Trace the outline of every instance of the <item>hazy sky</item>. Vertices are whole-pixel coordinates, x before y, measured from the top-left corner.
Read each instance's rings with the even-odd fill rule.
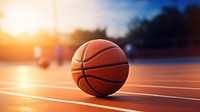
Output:
[[[57,12],[57,27],[59,32],[65,32],[69,33],[73,31],[78,28],[87,29],[93,29],[97,27],[101,28],[106,27],[108,35],[113,37],[122,36],[126,34],[127,30],[127,25],[130,20],[135,17],[144,18],[149,18],[149,19],[160,12],[162,6],[175,5],[182,9],[188,4],[194,3],[199,4],[200,2],[197,0],[176,0],[178,2],[174,3],[173,0],[1,0],[0,3],[1,9],[3,13],[3,18],[1,19],[2,29],[13,34],[19,34],[23,32],[27,32],[34,33],[40,29],[49,30],[47,31],[52,31],[54,25],[53,8],[56,4]]]

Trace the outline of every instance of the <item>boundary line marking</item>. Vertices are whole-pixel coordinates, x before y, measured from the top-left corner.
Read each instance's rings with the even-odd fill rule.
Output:
[[[167,95],[156,94],[144,93],[140,93],[128,92],[120,91],[116,93],[126,94],[135,95],[151,96],[158,97],[168,98],[175,99],[188,100],[196,101],[200,101],[200,99],[198,98],[184,97],[175,96]]]
[[[200,101],[200,99],[198,98],[184,97],[177,96],[167,95],[157,94],[143,93],[129,92],[121,91],[119,91],[115,93],[118,93],[132,95],[136,95],[151,96],[157,97],[168,98],[176,99],[189,100],[196,101]],[[34,85],[32,86],[39,87],[47,88],[62,89],[68,89],[77,90],[81,90],[79,88],[75,87],[70,87],[56,86],[41,85]]]
[[[185,97],[179,96],[166,95],[158,94],[143,93],[130,92],[120,91],[119,91],[115,93],[118,93],[132,95],[136,95],[151,96],[157,97],[168,98],[176,99],[189,100],[196,101],[200,101],[200,98]],[[66,89],[77,90],[81,90],[77,87],[71,87],[59,86],[55,86],[40,84],[29,84],[29,87],[34,87],[47,88],[62,89]],[[9,83],[12,85],[13,85],[13,83]],[[15,83],[14,85],[16,85]],[[18,89],[20,89],[19,87]]]
[[[200,88],[186,87],[182,87],[178,86],[174,87],[176,86],[163,86],[149,85],[139,85],[135,84],[137,85],[131,84],[126,84],[125,86],[139,87],[153,88],[157,88],[170,89],[177,89],[190,90],[200,90]]]
[[[0,92],[2,94],[17,96],[30,98],[43,100],[50,101],[65,103],[76,104],[80,105],[89,106],[93,107],[106,109],[118,111],[134,112],[142,112],[140,111],[139,111],[128,109],[116,107],[109,106],[97,104],[90,103],[84,102],[74,101],[68,100],[64,100],[52,98],[38,96],[23,94],[11,92],[1,91]]]
[[[154,80],[143,80],[141,81],[154,82],[193,82],[200,83],[200,81],[194,80],[196,81],[186,80],[160,80],[156,79]],[[141,80],[140,78],[139,80]]]

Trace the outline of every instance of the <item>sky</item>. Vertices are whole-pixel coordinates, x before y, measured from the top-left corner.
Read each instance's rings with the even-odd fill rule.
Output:
[[[84,29],[92,30],[96,28],[106,28],[108,36],[113,37],[120,37],[124,36],[127,32],[127,25],[132,18],[146,18],[150,19],[157,14],[160,13],[162,6],[170,6],[174,5],[178,6],[182,11],[186,5],[191,4],[200,4],[200,1],[196,0],[0,0],[0,10],[2,13],[1,19],[1,24],[2,30],[8,32],[12,34],[17,35],[24,32],[35,33],[39,30],[43,30],[53,32],[55,27],[59,33],[70,33],[77,29],[77,28]]]

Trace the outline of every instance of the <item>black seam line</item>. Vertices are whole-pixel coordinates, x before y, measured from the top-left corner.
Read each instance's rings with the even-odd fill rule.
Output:
[[[107,48],[106,48],[98,52],[92,56],[85,60],[84,61],[84,62],[88,62],[89,61],[95,57],[99,54],[107,50],[114,48],[119,48],[116,46],[112,46]],[[74,57],[75,61],[76,61],[80,63],[83,61],[81,59],[81,61],[75,58]]]
[[[73,59],[78,63],[82,63],[83,62],[79,60],[74,57]]]
[[[84,70],[83,65],[83,61],[82,61],[84,57],[84,53],[87,47],[90,43],[88,43],[83,50],[83,52],[81,58],[81,63],[80,61],[81,65],[81,69],[80,69],[82,72],[84,77]],[[80,87],[79,84],[79,80],[77,81],[78,87]]]
[[[117,63],[113,64],[103,65],[92,67],[84,68],[84,70],[88,70],[93,69],[103,68],[115,66],[118,66],[127,64],[128,66],[128,62],[120,62],[122,63]],[[72,72],[74,72],[82,70],[83,69],[73,69]]]
[[[91,85],[87,79],[86,75],[85,75],[84,62],[84,58],[88,47],[90,43],[88,43],[84,49],[82,56],[82,64],[81,62],[83,76],[86,81],[88,85],[88,87],[89,85],[91,89],[95,92],[100,95],[105,96],[105,95],[99,92],[91,86]]]
[[[85,60],[84,61],[84,62],[88,62],[89,61],[101,53],[107,50],[114,48],[119,48],[116,46],[113,46],[106,48],[98,52],[92,56]]]
[[[124,83],[126,81],[114,81],[105,79],[95,76],[90,75],[86,75],[86,77],[89,77],[101,80],[102,81],[113,83]],[[78,81],[82,79],[83,77],[84,79],[84,76],[80,76],[82,77],[79,77]]]

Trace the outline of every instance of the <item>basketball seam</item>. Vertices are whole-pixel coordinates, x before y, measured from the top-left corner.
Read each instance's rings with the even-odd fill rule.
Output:
[[[85,74],[84,61],[85,54],[88,47],[90,43],[88,43],[84,49],[83,51],[82,58],[82,63],[81,64],[83,76],[86,82],[91,89],[98,94],[102,96],[104,96],[106,95],[99,92],[91,86],[88,80],[87,79],[86,75]],[[78,81],[78,85],[79,87],[79,83]]]
[[[73,60],[77,63],[81,63],[83,62],[79,60],[74,57],[73,56]]]
[[[101,53],[107,50],[114,48],[119,48],[116,46],[110,46],[112,47],[108,47],[96,53],[87,59],[83,61],[85,62],[89,61]],[[73,58],[77,61],[75,62],[80,62],[81,64],[82,60],[79,60],[75,58]]]
[[[84,61],[84,62],[88,62],[89,61],[101,53],[102,53],[107,50],[115,48],[119,48],[116,46],[110,46],[112,47],[108,47],[98,52],[92,56],[85,60]]]
[[[93,67],[84,68],[84,70],[88,70],[101,68],[105,68],[114,66],[123,65],[128,65],[128,62],[120,62],[122,63],[117,63],[104,65],[101,65]],[[73,69],[72,72],[74,72],[82,70],[83,69]]]
[[[101,78],[96,76],[90,75],[86,75],[85,77],[90,77],[93,78],[98,79],[102,81],[113,83],[124,83],[126,81],[114,81]],[[84,76],[80,76],[82,77],[79,77],[78,81],[82,79],[83,78],[84,78]]]
[[[83,65],[83,60],[82,62],[84,55],[84,53],[87,47],[90,43],[88,43],[83,50],[83,52],[81,56],[81,63],[80,61],[81,65],[81,69],[79,70],[81,70],[83,75],[80,77],[85,76]],[[77,81],[78,87],[80,87],[79,84],[79,80]],[[86,82],[87,82],[87,81],[86,80]]]

